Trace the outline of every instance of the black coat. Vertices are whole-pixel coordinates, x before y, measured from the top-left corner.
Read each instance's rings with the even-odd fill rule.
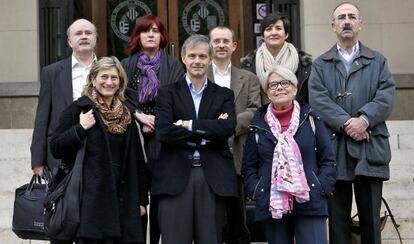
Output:
[[[203,93],[197,118],[191,94],[186,80],[182,79],[181,81],[161,88],[156,103],[156,110],[157,116],[155,121],[157,138],[161,143],[161,151],[155,165],[152,182],[152,194],[156,195],[163,194],[176,195],[183,191],[188,182],[192,165],[191,160],[195,150],[199,151],[203,164],[202,168],[206,181],[216,194],[222,196],[237,196],[237,178],[232,156],[227,141],[234,133],[236,122],[233,93],[230,89],[221,87],[209,81]],[[186,120],[192,120],[192,131],[172,124],[179,119]],[[221,113],[227,113],[229,117],[225,120],[218,118]],[[202,138],[208,140],[207,145],[201,145]]]
[[[136,124],[132,121],[124,134],[124,149],[119,192],[116,190],[114,177],[112,173],[111,158],[107,133],[98,111],[93,105],[89,98],[83,96],[73,103],[62,113],[59,125],[53,135],[50,143],[51,151],[56,158],[61,158],[63,163],[72,166],[78,150],[82,145],[85,138],[87,138],[83,171],[82,197],[81,208],[81,221],[77,237],[100,239],[107,238],[117,238],[121,237],[123,241],[135,243],[144,241],[144,237],[139,208],[140,205],[147,205],[148,201],[147,191],[144,181],[144,160],[140,150],[136,150],[140,144]],[[79,114],[83,111],[88,111],[93,107],[96,124],[86,132],[79,123]]]
[[[180,80],[184,77],[184,71],[183,66],[180,61],[173,57],[169,55],[163,50],[161,50],[160,65],[160,70],[158,76],[160,82],[160,86],[162,86],[176,82]],[[130,85],[130,81],[133,77],[137,71],[138,53],[136,53],[126,58],[121,61],[122,65],[126,72],[129,80],[128,85]]]
[[[160,69],[158,74],[158,78],[160,82],[160,87],[176,82],[180,80],[184,77],[184,70],[182,65],[179,60],[169,55],[162,49],[160,59]],[[137,65],[138,59],[138,53],[136,53],[122,60],[122,65],[126,72],[128,77],[128,87],[126,93],[127,101],[127,105],[132,112],[137,109],[142,110],[137,100],[137,92],[139,91],[133,89],[132,80],[138,71]],[[155,136],[152,132],[152,134],[145,134],[145,147],[149,162],[149,169],[152,170],[152,166],[158,155],[160,146],[155,140]]]

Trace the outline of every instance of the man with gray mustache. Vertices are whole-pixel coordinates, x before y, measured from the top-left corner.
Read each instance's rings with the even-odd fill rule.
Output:
[[[370,49],[362,44],[357,37],[362,29],[362,20],[359,8],[353,4],[345,2],[338,5],[333,11],[331,27],[337,37],[337,44],[328,51],[316,59],[312,66],[309,82],[309,100],[311,105],[321,116],[331,134],[332,143],[336,152],[337,166],[338,171],[334,194],[329,200],[329,238],[331,244],[351,244],[351,217],[352,199],[354,194],[359,216],[361,231],[361,243],[377,244],[381,243],[380,220],[380,215],[383,181],[389,180],[389,164],[391,157],[388,132],[385,121],[391,113],[393,108],[395,92],[395,84],[392,77],[385,57],[378,52]]]
[[[94,50],[96,45],[97,35],[97,29],[91,22],[85,19],[78,19],[71,24],[67,30],[67,42],[73,51],[71,56],[67,58],[49,65],[42,68],[40,78],[40,90],[31,147],[31,166],[34,174],[42,175],[45,170],[52,170],[60,165],[60,160],[55,159],[50,152],[48,142],[59,121],[60,114],[67,106],[80,97],[92,64],[97,59]],[[52,241],[52,243],[66,243],[59,241]]]

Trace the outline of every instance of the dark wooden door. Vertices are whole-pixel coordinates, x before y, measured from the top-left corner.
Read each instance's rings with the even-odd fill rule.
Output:
[[[215,26],[220,25],[230,26],[235,32],[238,43],[241,39],[239,17],[241,2],[234,0],[159,0],[154,1],[150,0],[126,0],[98,1],[88,0],[84,9],[89,12],[90,18],[97,25],[99,34],[97,52],[99,56],[110,55],[114,55],[121,59],[126,56],[125,51],[128,45],[133,27],[137,18],[142,15],[149,14],[157,15],[168,29],[170,41],[168,52],[178,58],[180,51],[181,45],[188,36],[195,33],[207,35],[210,29]],[[240,49],[238,49],[233,56],[233,63],[238,65],[240,57]]]

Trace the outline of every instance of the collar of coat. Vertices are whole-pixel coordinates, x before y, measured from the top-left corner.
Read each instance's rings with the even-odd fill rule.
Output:
[[[333,60],[340,60],[339,53],[338,55],[337,45],[335,44],[332,48],[323,54],[322,54],[321,58],[326,61]],[[360,47],[360,51],[357,57],[355,58],[364,57],[368,59],[373,59],[374,57],[374,51],[369,48],[365,46],[360,42],[359,43]]]
[[[261,128],[266,130],[270,132],[270,128],[268,124],[263,119],[267,111],[268,105],[270,104],[266,104],[258,108],[256,113],[253,119],[252,120],[250,125],[257,128]],[[320,118],[319,117],[311,107],[307,104],[300,101],[297,102],[299,102],[301,111],[300,112],[300,117],[299,128],[309,116],[309,114],[313,116],[315,120]]]

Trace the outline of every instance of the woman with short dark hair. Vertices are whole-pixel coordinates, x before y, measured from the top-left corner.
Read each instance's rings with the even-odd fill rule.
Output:
[[[265,93],[266,87],[264,87],[267,78],[265,75],[268,70],[277,65],[285,66],[295,73],[298,79],[298,90],[297,99],[308,104],[308,90],[307,86],[311,68],[312,60],[312,56],[301,50],[297,50],[292,43],[286,42],[289,36],[290,22],[288,18],[283,14],[279,12],[273,12],[264,17],[260,25],[261,37],[263,41],[259,47],[241,59],[241,68],[251,71],[257,75],[262,86],[261,94],[262,100],[262,104],[268,103],[269,101]]]

